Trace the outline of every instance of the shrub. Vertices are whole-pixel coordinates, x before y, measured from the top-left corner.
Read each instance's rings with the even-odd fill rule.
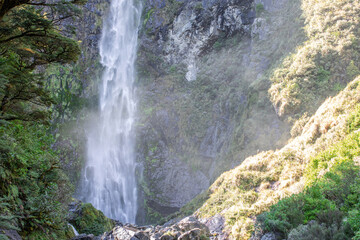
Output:
[[[256,5],[256,13],[259,15],[263,12],[265,11],[264,5],[260,3]]]
[[[328,227],[324,224],[319,224],[319,223],[315,221],[311,221],[306,225],[301,225],[294,229],[289,233],[288,240],[343,240],[350,239],[344,232],[344,228],[335,224],[332,225]]]
[[[349,133],[356,130],[360,128],[360,105],[357,105],[354,112],[351,114],[347,120],[347,124],[348,130]]]
[[[296,195],[293,195],[280,201],[275,205],[271,207],[269,212],[264,213],[264,214],[259,216],[257,220],[262,223],[263,227],[266,232],[279,232],[285,237],[291,229],[303,223],[305,219],[304,214],[302,208],[304,205],[304,194],[300,194]]]

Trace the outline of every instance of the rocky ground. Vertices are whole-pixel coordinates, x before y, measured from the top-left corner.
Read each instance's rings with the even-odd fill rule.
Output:
[[[192,240],[209,239],[210,236],[212,240],[213,239],[227,239],[216,231],[211,232],[210,228],[214,229],[210,222],[206,222],[204,223],[192,216],[183,219],[179,221],[172,221],[165,224],[161,226],[146,226],[140,227],[135,225],[127,224],[123,225],[119,224],[109,232],[107,232],[100,236],[89,235],[83,234],[77,236],[72,239],[74,240],[134,240],[173,240],[177,239],[182,240]]]

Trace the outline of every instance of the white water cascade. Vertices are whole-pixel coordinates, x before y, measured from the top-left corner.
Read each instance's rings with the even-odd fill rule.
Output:
[[[99,118],[91,127],[88,134],[87,151],[87,161],[84,169],[80,187],[80,200],[91,203],[108,217],[124,222],[135,223],[137,208],[137,190],[135,172],[136,165],[134,153],[134,120],[136,108],[133,83],[135,74],[134,67],[136,56],[138,32],[141,12],[141,3],[137,0],[112,0],[109,13],[104,23],[100,47],[101,62],[104,67],[100,97],[100,107]]]

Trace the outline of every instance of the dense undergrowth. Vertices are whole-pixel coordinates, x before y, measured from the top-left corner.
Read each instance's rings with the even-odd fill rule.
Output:
[[[66,238],[65,234],[67,226],[64,220],[66,217],[66,207],[62,204],[68,201],[72,190],[72,186],[69,182],[67,177],[60,168],[59,160],[56,154],[51,148],[54,139],[48,134],[46,126],[32,123],[14,122],[2,122],[0,128],[1,137],[0,140],[1,155],[0,174],[1,210],[0,227],[20,230],[22,235],[29,239],[37,239]]]

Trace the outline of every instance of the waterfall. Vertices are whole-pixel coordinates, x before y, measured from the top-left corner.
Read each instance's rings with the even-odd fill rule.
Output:
[[[68,227],[69,225],[72,229],[75,236],[78,236],[80,234],[78,232],[72,224],[68,223]]]
[[[141,12],[141,3],[137,0],[112,0],[109,13],[104,23],[100,47],[101,62],[104,67],[100,97],[99,117],[89,129],[87,143],[87,158],[80,186],[80,200],[91,203],[108,217],[125,222],[135,223],[137,208],[137,190],[135,173],[134,138],[134,121],[136,106],[133,83],[135,74],[134,67],[136,56],[138,34]]]

